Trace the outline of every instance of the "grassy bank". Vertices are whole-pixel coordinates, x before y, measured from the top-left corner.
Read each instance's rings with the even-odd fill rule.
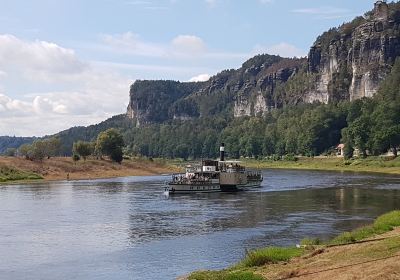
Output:
[[[41,162],[32,161],[17,157],[0,157],[0,182],[6,182],[18,180],[30,180],[34,179],[57,180],[66,180],[106,178],[116,177],[154,175],[158,174],[171,173],[177,171],[177,167],[163,160],[135,159],[124,160],[121,164],[116,163],[109,160],[102,160],[90,159],[83,161],[74,162],[71,158],[61,157],[46,159]]]
[[[331,157],[317,157],[313,158],[301,157],[296,160],[282,160],[278,161],[268,160],[261,160],[245,159],[244,162],[246,166],[253,168],[265,168],[288,169],[322,170],[333,171],[371,172],[394,174],[400,174],[400,158],[393,159],[386,157],[370,157],[363,159],[344,160],[343,158]]]
[[[201,271],[192,273],[185,279],[192,280],[227,280],[231,279],[242,280],[281,279],[288,279],[296,277],[296,279],[356,279],[379,279],[384,276],[391,280],[400,275],[400,232],[400,211],[393,211],[377,218],[373,224],[353,231],[344,233],[329,241],[322,244],[319,240],[307,239],[302,240],[300,247],[270,247],[248,252],[243,260],[230,268],[220,271]]]
[[[43,179],[43,177],[33,172],[28,171],[24,171],[13,167],[4,166],[0,166],[0,182],[18,181],[23,180],[32,180]]]

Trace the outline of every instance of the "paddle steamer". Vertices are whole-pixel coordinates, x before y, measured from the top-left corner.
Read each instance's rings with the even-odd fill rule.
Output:
[[[225,150],[224,143],[222,143],[220,149],[220,160],[202,160],[200,165],[188,165],[186,168],[186,172],[182,174],[174,174],[171,181],[166,184],[165,191],[170,194],[193,193],[229,192],[233,192],[245,190],[251,188],[260,187],[263,177],[260,171],[249,171],[237,161],[225,161]]]

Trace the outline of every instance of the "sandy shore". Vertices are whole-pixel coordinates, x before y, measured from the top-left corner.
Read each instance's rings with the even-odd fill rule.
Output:
[[[125,160],[120,164],[112,162],[109,160],[101,160],[89,159],[85,161],[81,160],[75,163],[71,158],[65,157],[59,157],[46,159],[41,162],[36,162],[17,157],[0,157],[0,166],[5,166],[17,169],[22,171],[35,173],[41,176],[46,180],[64,180],[68,179],[72,180],[106,178],[132,176],[141,176],[173,173],[178,171],[177,167],[164,162],[157,160],[152,161],[147,159],[139,159]]]

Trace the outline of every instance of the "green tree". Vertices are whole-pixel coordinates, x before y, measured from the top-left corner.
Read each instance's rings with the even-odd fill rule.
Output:
[[[22,145],[18,148],[19,154],[27,159],[29,159],[29,155],[32,148],[32,145],[28,144],[24,144]]]
[[[383,103],[378,107],[374,113],[373,117],[375,121],[375,125],[373,128],[372,142],[374,151],[382,153],[387,151],[387,150],[391,149],[395,157],[397,157],[397,149],[400,145],[400,109],[397,104],[391,103]]]
[[[80,160],[80,156],[79,155],[74,153],[72,156],[72,158],[74,162],[75,163]]]
[[[18,151],[14,148],[9,148],[5,151],[5,155],[9,157],[15,157],[16,155],[16,151]]]
[[[353,157],[354,149],[354,145],[352,141],[351,132],[349,128],[347,127],[342,130],[342,136],[343,134],[342,141],[345,145],[344,148],[344,159],[346,159],[347,160],[352,158]]]
[[[51,157],[57,156],[60,154],[61,148],[61,142],[59,138],[57,137],[54,137],[44,140],[43,141],[46,146],[46,155],[48,159]]]
[[[48,146],[46,142],[44,141],[38,140],[33,143],[31,149],[29,153],[29,158],[32,160],[37,161],[41,161],[46,157],[48,156]]]
[[[348,129],[349,137],[351,137],[352,141],[353,142],[355,147],[358,148],[361,153],[361,156],[365,158],[367,155],[367,151],[366,153],[368,142],[370,137],[371,123],[370,117],[365,115],[362,115],[349,125]]]
[[[77,154],[83,158],[84,160],[85,161],[87,157],[93,154],[94,152],[94,145],[92,142],[78,141],[73,144],[73,154]]]
[[[116,162],[121,163],[123,158],[123,154],[122,149],[124,145],[124,141],[122,136],[120,132],[117,130],[113,128],[112,128],[100,133],[97,138],[96,145],[96,149],[103,155],[111,156],[110,157],[111,159]]]

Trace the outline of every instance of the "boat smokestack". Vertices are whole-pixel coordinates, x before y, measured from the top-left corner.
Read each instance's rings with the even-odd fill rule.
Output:
[[[225,144],[223,143],[221,143],[220,150],[220,161],[224,161],[225,159],[225,150],[224,152]]]

